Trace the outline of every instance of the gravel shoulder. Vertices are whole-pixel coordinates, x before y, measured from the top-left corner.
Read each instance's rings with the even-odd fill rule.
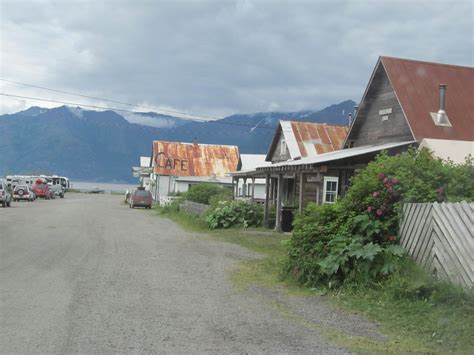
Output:
[[[347,353],[345,349],[328,341],[320,327],[334,327],[346,333],[382,339],[375,324],[356,316],[346,314],[332,308],[319,298],[293,298],[270,290],[256,289],[245,292],[237,290],[229,280],[228,271],[239,262],[257,256],[245,248],[229,243],[216,242],[185,231],[170,220],[158,217],[150,211],[131,210],[121,203],[121,196],[76,194],[68,193],[65,199],[14,204],[12,208],[0,209],[0,246],[1,318],[0,353],[235,353]],[[289,317],[274,307],[276,301],[299,317]]]

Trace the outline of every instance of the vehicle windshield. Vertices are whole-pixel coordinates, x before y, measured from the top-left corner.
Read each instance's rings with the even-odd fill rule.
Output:
[[[135,195],[140,196],[148,196],[150,195],[149,191],[139,190],[135,192]]]

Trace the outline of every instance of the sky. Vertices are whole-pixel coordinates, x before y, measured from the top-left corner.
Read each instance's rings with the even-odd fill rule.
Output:
[[[188,113],[200,116],[223,117],[230,114],[275,111],[315,110],[350,99],[360,101],[378,57],[382,55],[462,65],[473,66],[473,2],[461,0],[401,1],[337,1],[287,1],[217,0],[213,1],[77,0],[0,0],[0,27],[1,33],[0,78],[9,80],[133,104]],[[83,104],[148,111],[144,108],[137,108],[0,81],[0,88],[3,93]],[[61,104],[0,96],[0,114],[16,112],[30,106],[53,107]]]

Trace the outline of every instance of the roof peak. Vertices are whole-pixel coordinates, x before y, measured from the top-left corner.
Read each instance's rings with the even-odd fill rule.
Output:
[[[462,65],[443,63],[434,62],[403,58],[387,56],[380,56],[379,58],[382,63],[384,59],[409,62],[416,63],[418,63],[428,65],[444,66],[449,67],[461,68],[474,69],[474,67]]]

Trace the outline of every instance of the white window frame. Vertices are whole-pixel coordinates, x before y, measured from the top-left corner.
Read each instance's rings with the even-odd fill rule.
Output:
[[[282,156],[286,154],[286,140],[284,139],[283,138],[280,142],[280,155]]]
[[[336,202],[337,201],[338,193],[339,178],[337,177],[329,176],[325,176],[323,182],[324,183],[323,188],[323,203],[327,203],[331,204]],[[334,201],[328,201],[326,200],[327,188],[327,182],[335,182],[336,184],[336,189],[334,192]]]

